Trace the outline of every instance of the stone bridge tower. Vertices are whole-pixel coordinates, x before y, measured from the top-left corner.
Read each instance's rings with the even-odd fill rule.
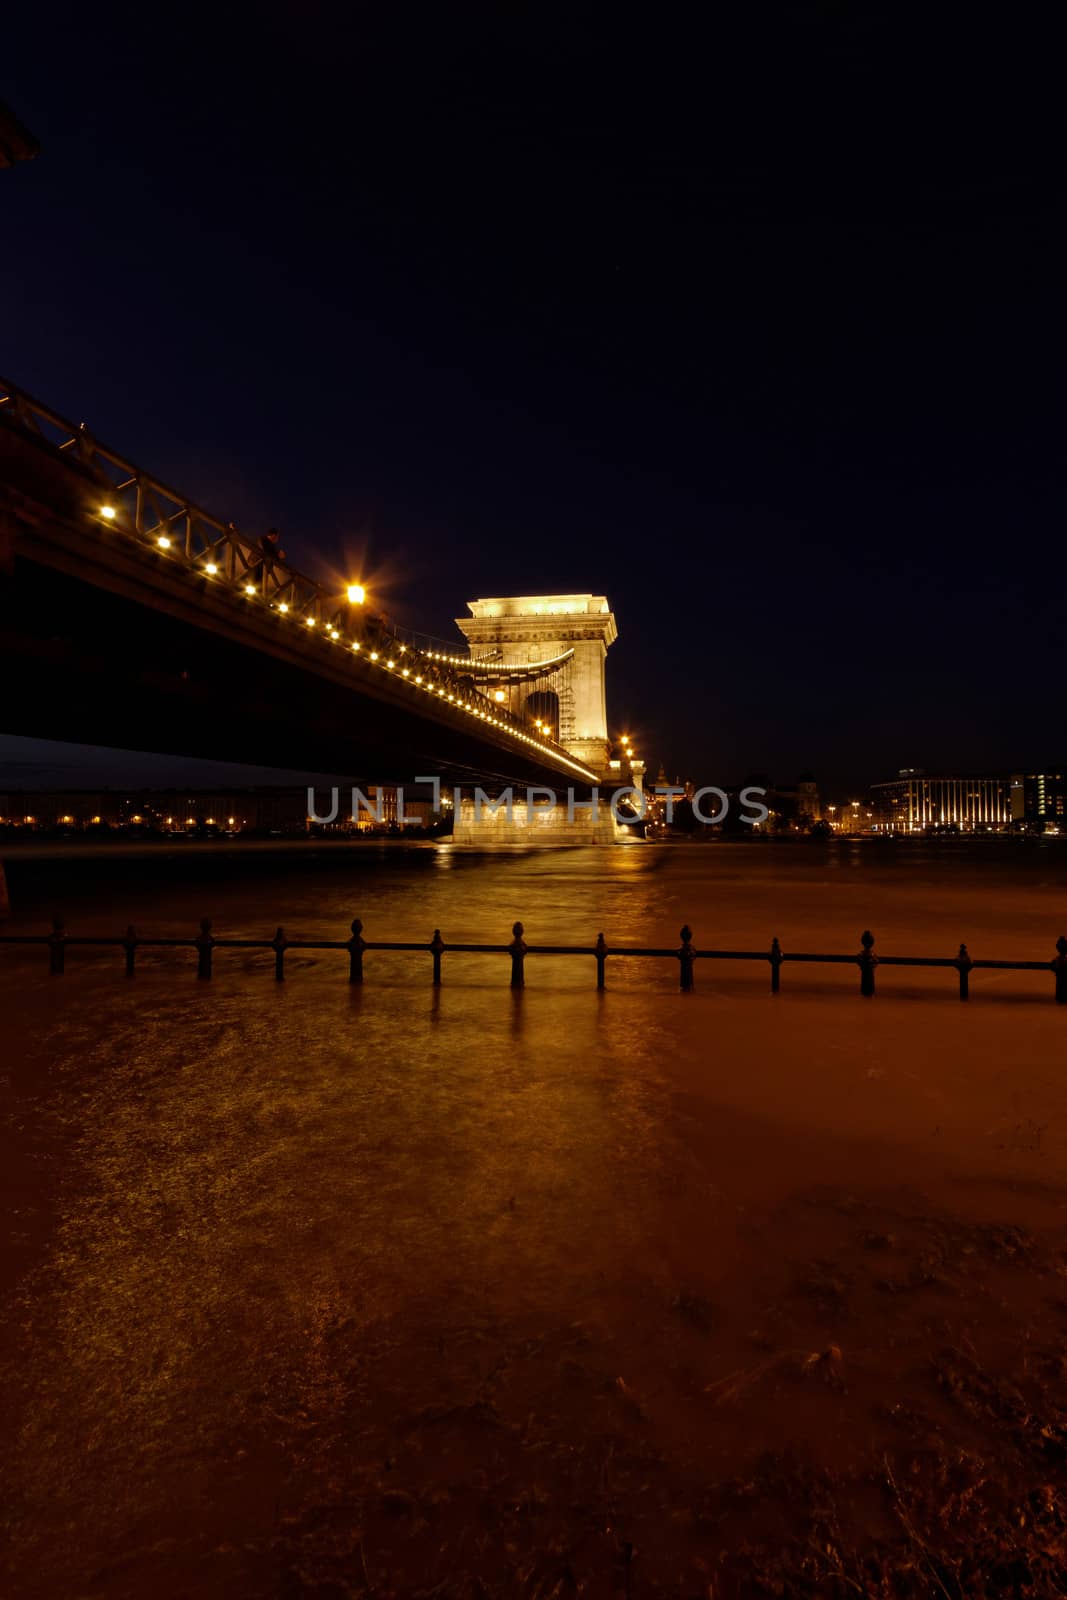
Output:
[[[467,603],[472,616],[458,619],[456,625],[467,639],[472,659],[531,668],[529,679],[507,689],[512,710],[522,714],[532,694],[554,693],[558,698],[558,738],[564,749],[606,777],[610,752],[605,693],[605,663],[608,647],[617,639],[616,621],[606,597],[586,594],[479,599]],[[546,664],[544,675],[537,676],[536,668],[541,661]],[[563,655],[568,658],[556,666],[549,665]]]

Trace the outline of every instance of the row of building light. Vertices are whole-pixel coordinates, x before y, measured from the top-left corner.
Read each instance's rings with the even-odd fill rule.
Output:
[[[364,658],[381,669],[397,673],[400,678],[409,682],[412,688],[436,695],[455,708],[534,747],[542,743],[553,744],[553,756],[588,779],[595,776],[556,747],[546,724],[538,724],[539,738],[511,725],[510,721],[483,710],[469,700],[429,681],[406,664],[399,666],[395,658],[387,654],[385,660],[377,649],[364,653]],[[346,587],[346,597],[350,605],[359,606],[365,602],[366,592],[363,584],[353,583]],[[115,505],[105,503],[99,507],[99,516],[108,523],[116,522],[118,514]],[[173,542],[167,533],[161,532],[155,536],[156,547],[165,553],[172,548]],[[428,652],[422,652],[443,664],[471,665],[465,658],[448,658]],[[218,577],[219,564],[209,559],[201,569],[208,577]],[[341,632],[330,622],[322,630],[331,641],[341,641]],[[281,601],[268,607],[283,618],[291,612],[288,602]],[[255,599],[258,591],[254,584],[246,582],[242,591],[247,599]],[[309,615],[303,618],[305,627],[313,631],[318,625],[317,619]],[[501,706],[506,698],[504,691],[497,689],[493,696],[494,703]],[[353,653],[363,652],[360,640],[350,640],[350,648]],[[407,645],[396,643],[396,655],[407,655]]]
[[[14,827],[18,827],[20,822],[37,823],[38,817],[28,811],[26,816],[0,816],[0,824],[9,824]],[[56,819],[62,827],[74,826],[75,817],[67,811]],[[205,827],[222,827],[222,819],[215,816],[205,816]],[[138,827],[147,819],[138,812],[127,820]],[[186,816],[186,827],[197,827],[201,819],[194,816]],[[98,827],[104,819],[98,813],[90,818],[90,827]],[[226,816],[226,827],[237,827],[237,818],[233,816]],[[177,819],[172,816],[165,816],[166,826],[171,827]]]

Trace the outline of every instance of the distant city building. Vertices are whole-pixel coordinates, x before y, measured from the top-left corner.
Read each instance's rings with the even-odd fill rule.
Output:
[[[1011,777],[1011,806],[1013,823],[1017,826],[1041,827],[1058,830],[1067,825],[1067,787],[1064,771],[1015,774]]]
[[[1013,822],[1012,780],[1004,775],[977,776],[933,775],[906,768],[895,780],[874,785],[872,791],[875,828],[880,832],[909,833],[947,829],[966,831],[1002,831],[1010,828]]]
[[[768,789],[766,801],[773,817],[780,819],[779,826],[806,829],[821,818],[822,812],[817,784],[811,772],[804,772],[792,787],[774,784],[764,781],[759,785]]]
[[[803,773],[797,782],[797,808],[798,816],[813,821],[821,820],[821,804],[816,780],[811,773]]]
[[[388,786],[370,786],[363,792],[366,804],[359,803],[356,819],[356,827],[359,832],[368,832],[382,828],[393,831],[399,827],[428,827],[432,816],[432,803],[428,800],[410,798],[406,793],[403,797],[401,818],[401,803],[398,788]],[[351,814],[342,807],[338,820],[338,826],[351,826]],[[451,805],[450,797],[442,796],[443,805]]]
[[[180,789],[134,790],[11,791],[0,795],[0,828],[8,830],[82,832],[96,829],[175,834],[195,832],[238,833],[244,831],[298,833],[307,827],[307,789],[207,790]]]
[[[405,793],[401,818],[397,788],[367,786],[354,821],[350,787],[339,788],[336,818],[328,822],[317,823],[309,816],[307,787],[222,790],[11,791],[0,795],[0,834],[117,832],[129,835],[257,834],[261,836],[299,836],[311,831],[344,834],[428,827],[432,820],[432,802]],[[321,815],[328,815],[333,802],[330,789],[318,790],[315,801]],[[452,803],[444,796],[444,807]]]

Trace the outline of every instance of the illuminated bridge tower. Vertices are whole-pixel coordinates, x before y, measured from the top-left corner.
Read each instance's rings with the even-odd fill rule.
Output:
[[[562,747],[600,775],[607,778],[610,751],[605,694],[605,661],[608,648],[617,638],[616,621],[606,597],[587,594],[478,599],[467,603],[472,616],[456,620],[468,642],[471,658],[491,668],[498,662],[501,668],[497,697],[506,700],[512,712],[532,722],[536,718],[548,723]]]

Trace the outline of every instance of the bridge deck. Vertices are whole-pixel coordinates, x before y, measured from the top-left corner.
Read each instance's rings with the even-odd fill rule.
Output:
[[[5,731],[329,772],[354,772],[383,783],[435,772],[457,781],[592,784],[596,773],[484,694],[475,664],[421,649],[386,621],[262,551],[235,530],[12,385],[0,383],[0,580],[7,592],[0,629],[0,658],[18,692],[7,697]]]

